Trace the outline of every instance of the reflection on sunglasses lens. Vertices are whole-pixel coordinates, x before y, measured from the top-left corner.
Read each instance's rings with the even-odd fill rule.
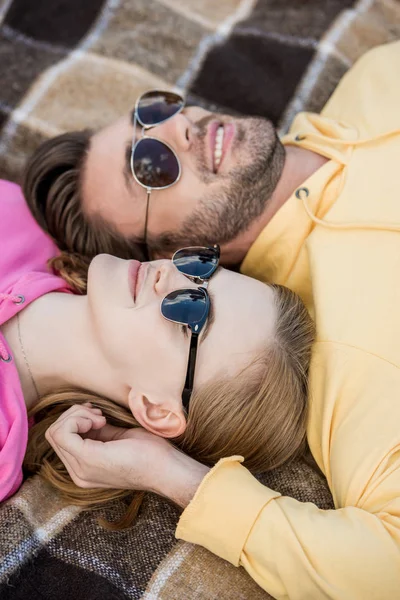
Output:
[[[134,149],[132,160],[134,173],[138,181],[144,186],[154,188],[160,188],[169,186],[176,182],[179,177],[180,168],[176,157],[172,150],[167,147],[163,142],[152,138],[144,138],[137,143]]]
[[[193,248],[186,248],[176,252],[173,262],[180,272],[186,275],[205,279],[210,277],[215,270],[218,264],[218,256],[216,251],[212,248],[195,247]]]
[[[163,300],[161,306],[161,311],[164,317],[170,320],[184,324],[187,324],[200,321],[204,316],[207,309],[207,303],[205,293],[200,289],[177,290],[167,295]]]
[[[137,113],[140,120],[143,125],[154,125],[162,122],[171,117],[182,109],[184,105],[184,101],[182,97],[172,92],[167,92],[153,91],[142,95],[137,106]]]

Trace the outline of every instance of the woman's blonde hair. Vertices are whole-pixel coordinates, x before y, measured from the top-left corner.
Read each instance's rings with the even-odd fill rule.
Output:
[[[234,378],[221,378],[210,382],[193,393],[185,432],[173,441],[178,448],[204,464],[213,465],[222,457],[238,454],[244,457],[244,465],[254,473],[266,471],[277,467],[299,455],[305,448],[306,434],[308,371],[314,334],[314,325],[300,298],[286,287],[273,285],[277,314],[274,339]],[[24,465],[29,474],[37,472],[60,492],[68,502],[91,508],[117,498],[132,500],[124,518],[115,527],[119,528],[132,524],[144,493],[124,490],[94,489],[78,488],[71,480],[64,466],[45,439],[45,431],[65,410],[74,404],[88,402],[101,408],[109,423],[124,427],[138,426],[128,410],[107,399],[82,390],[63,390],[43,397],[29,413],[35,417],[35,424],[30,430]],[[86,286],[88,261],[76,256],[62,255],[51,261],[53,269],[78,291],[84,293]]]

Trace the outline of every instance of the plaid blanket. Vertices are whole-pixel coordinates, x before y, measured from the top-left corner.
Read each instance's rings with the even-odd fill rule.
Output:
[[[107,531],[98,524],[99,516],[111,521],[121,517],[126,506],[121,502],[115,502],[106,508],[91,512],[64,505],[55,492],[37,476],[27,480],[18,493],[0,508],[0,600],[71,600],[126,599],[161,600],[230,600],[234,599],[263,600],[270,598],[242,569],[236,568],[202,548],[173,538],[180,511],[166,501],[152,494],[146,496],[138,518],[131,529],[117,532]],[[314,467],[304,461],[298,461],[261,477],[264,484],[303,501],[314,501],[322,509],[333,508],[331,497],[323,477]]]
[[[101,126],[131,109],[136,96],[148,88],[174,87],[187,93],[189,100],[214,110],[269,116],[283,133],[297,112],[304,109],[319,111],[346,70],[368,48],[400,37],[400,5],[398,0],[231,0],[11,0],[0,0],[0,177],[19,181],[26,157],[44,139],[70,129]],[[173,538],[179,512],[173,505],[149,493],[134,527],[124,532],[106,532],[97,522],[99,515],[111,520],[121,516],[125,506],[118,502],[93,513],[62,504],[56,493],[36,477],[27,480],[17,495],[0,507],[0,599],[112,599],[181,600],[244,599],[254,600],[270,598],[244,572],[200,548]],[[324,510],[334,507],[325,479],[308,461],[297,461],[260,478],[262,483],[302,501],[312,501]]]

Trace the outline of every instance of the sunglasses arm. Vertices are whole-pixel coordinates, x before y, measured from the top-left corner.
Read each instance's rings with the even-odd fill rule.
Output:
[[[192,393],[193,388],[194,376],[196,360],[198,345],[199,334],[192,332],[190,342],[190,346],[188,362],[187,374],[184,388],[182,394],[182,400],[184,408],[188,412],[190,398]]]
[[[146,200],[145,222],[144,223],[144,237],[143,235],[144,240],[144,244],[147,245],[147,234],[148,222],[149,204],[151,189],[147,187],[146,191],[147,195]]]

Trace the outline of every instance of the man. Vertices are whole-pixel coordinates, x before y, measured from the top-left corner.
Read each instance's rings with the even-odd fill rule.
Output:
[[[191,106],[145,133],[165,142],[174,149],[181,166],[181,178],[167,189],[153,190],[150,199],[146,231],[146,190],[138,184],[130,170],[134,111],[97,133],[88,131],[68,133],[50,140],[41,146],[29,162],[25,175],[24,192],[33,213],[43,228],[48,230],[60,247],[91,256],[99,252],[109,251],[124,258],[140,255],[144,234],[152,257],[168,256],[180,247],[196,244],[212,244],[217,240],[222,246],[222,261],[226,264],[239,264],[256,238],[279,207],[297,186],[328,159],[301,146],[282,146],[271,121],[259,118],[232,118],[225,115],[212,114],[198,107]],[[136,140],[141,138],[141,127],[136,127]],[[219,144],[223,155],[217,159]]]
[[[176,536],[204,546],[235,565],[242,565],[259,584],[276,598],[380,599],[397,597],[400,586],[400,354],[398,341],[400,333],[400,180],[397,173],[400,150],[400,42],[370,51],[345,77],[320,115],[299,114],[283,141],[284,153],[269,122],[241,121],[207,115],[191,108],[153,129],[151,135],[168,143],[180,157],[183,177],[172,187],[146,195],[146,190],[130,183],[120,146],[126,146],[130,127],[127,118],[93,138],[87,156],[81,154],[81,206],[88,222],[95,218],[112,224],[112,231],[140,242],[144,240],[147,198],[149,203],[147,240],[154,254],[171,251],[175,244],[221,241],[225,263],[240,263],[243,273],[285,284],[299,293],[316,319],[317,337],[310,373],[308,440],[313,456],[326,476],[337,508],[327,512],[282,496],[258,483],[240,464],[240,457],[228,457],[210,470],[166,446],[162,450],[148,437],[139,450],[138,440],[134,438],[130,457],[121,457],[120,470],[131,478],[132,487],[139,485],[166,495],[187,509],[183,512]],[[81,439],[67,428],[52,445],[64,448],[79,461],[79,480],[102,486],[105,480],[96,479],[96,453],[84,453]],[[225,135],[231,121],[237,133],[221,158],[208,145],[212,118],[224,125]],[[51,200],[56,197],[54,183],[48,182]],[[221,227],[221,236],[215,237],[214,226]]]

